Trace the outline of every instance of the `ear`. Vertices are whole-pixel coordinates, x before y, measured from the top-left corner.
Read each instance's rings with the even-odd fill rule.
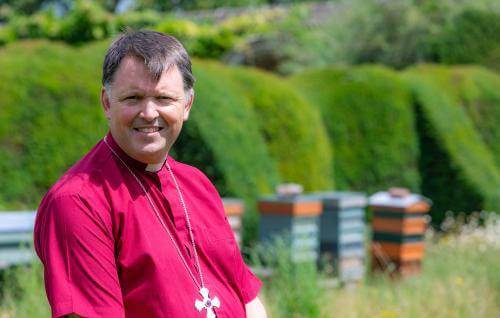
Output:
[[[109,120],[111,115],[110,114],[110,102],[108,94],[104,86],[101,89],[101,94],[100,96],[101,104],[103,108],[105,115],[105,117]]]
[[[186,121],[188,120],[191,108],[194,101],[194,91],[192,88],[189,93],[190,95],[189,101],[185,104],[184,109],[184,115],[183,120]]]

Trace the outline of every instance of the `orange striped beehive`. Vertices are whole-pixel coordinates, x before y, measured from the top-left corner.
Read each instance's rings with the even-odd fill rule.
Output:
[[[432,205],[430,200],[420,195],[410,193],[407,189],[393,188],[386,192],[378,192],[371,196],[369,200],[369,206],[373,213],[372,229],[373,235],[371,250],[372,256],[372,270],[379,270],[388,271],[392,274],[397,274],[404,277],[418,273],[421,269],[421,263],[425,250],[424,236],[427,225],[427,213]]]

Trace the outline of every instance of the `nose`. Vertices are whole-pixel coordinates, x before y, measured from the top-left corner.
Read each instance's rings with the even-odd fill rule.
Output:
[[[150,100],[151,99],[146,99],[144,102],[142,109],[139,115],[139,117],[147,121],[152,121],[160,116],[157,110],[157,106],[154,101]]]

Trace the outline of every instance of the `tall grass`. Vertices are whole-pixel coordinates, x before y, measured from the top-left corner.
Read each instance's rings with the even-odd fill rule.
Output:
[[[444,223],[443,232],[436,234],[429,231],[427,237],[427,248],[421,275],[404,280],[394,281],[385,275],[369,276],[355,288],[343,288],[321,289],[315,281],[316,273],[293,275],[290,269],[291,264],[279,264],[274,270],[284,270],[267,282],[264,292],[264,300],[271,317],[347,317],[401,318],[426,317],[500,317],[500,218],[495,214],[484,214],[454,219],[450,217]],[[290,303],[298,305],[296,309]],[[304,302],[309,307],[305,310]],[[316,288],[315,292],[310,288]]]
[[[319,283],[323,278],[311,264],[299,266],[293,265],[290,261],[289,253],[281,241],[272,250],[267,246],[264,262],[273,269],[273,275],[265,280],[262,297],[271,318],[290,317],[294,318],[359,317],[387,318],[440,317],[500,317],[500,218],[494,214],[483,214],[455,219],[448,218],[443,224],[443,231],[438,234],[429,232],[427,236],[427,248],[421,275],[404,280],[394,281],[383,275],[377,276],[369,276],[361,283],[354,288],[325,288]],[[2,283],[3,294],[0,304],[0,317],[50,317],[42,282],[42,270],[38,262],[29,267],[18,268],[4,275]]]

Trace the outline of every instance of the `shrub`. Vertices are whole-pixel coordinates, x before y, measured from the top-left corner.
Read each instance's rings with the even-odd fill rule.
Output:
[[[73,44],[77,44],[107,38],[111,33],[110,27],[111,15],[98,5],[92,2],[76,1],[74,7],[61,22],[60,30],[58,38],[66,42]]]
[[[399,79],[397,74],[385,68],[371,66],[355,68],[330,68],[308,71],[294,75],[290,80],[299,92],[303,93],[307,100],[320,108],[334,151],[335,183],[339,190],[358,190],[369,192],[383,190],[390,186],[404,186],[419,192],[419,177],[417,167],[418,150],[417,145],[417,137],[414,130],[414,119],[411,103],[410,89]]]
[[[308,190],[332,189],[333,185],[333,166],[331,146],[318,109],[314,107],[291,87],[288,83],[284,82],[279,78],[268,73],[247,68],[233,68],[228,70],[231,76],[241,87],[241,94],[248,97],[257,115],[257,122],[260,132],[264,137],[270,154],[277,160],[281,179],[288,182],[300,183]]]
[[[429,77],[424,68],[414,68],[406,72],[404,77],[410,83],[415,97],[417,120],[421,154],[419,164],[419,170],[422,177],[422,193],[430,197],[435,202],[432,209],[434,222],[440,222],[444,217],[444,213],[448,210],[459,212],[469,212],[483,209],[500,211],[500,173],[491,153],[487,148],[480,135],[475,129],[472,121],[467,115],[465,110],[453,99],[453,95],[438,86],[433,78],[441,78],[446,77],[446,73]]]
[[[497,63],[500,58],[500,13],[492,11],[485,11],[474,9],[470,9],[464,11],[453,19],[445,28],[442,35],[436,41],[436,49],[438,61],[450,64],[454,64],[473,63],[486,65],[500,70]]]
[[[498,128],[500,124],[500,76],[481,67],[471,66],[449,67],[434,65],[426,65],[418,68],[419,73],[445,92],[452,98],[455,103],[463,108],[474,125],[474,127],[480,135],[485,144],[490,150],[495,158],[498,167],[500,167],[500,129]]]

